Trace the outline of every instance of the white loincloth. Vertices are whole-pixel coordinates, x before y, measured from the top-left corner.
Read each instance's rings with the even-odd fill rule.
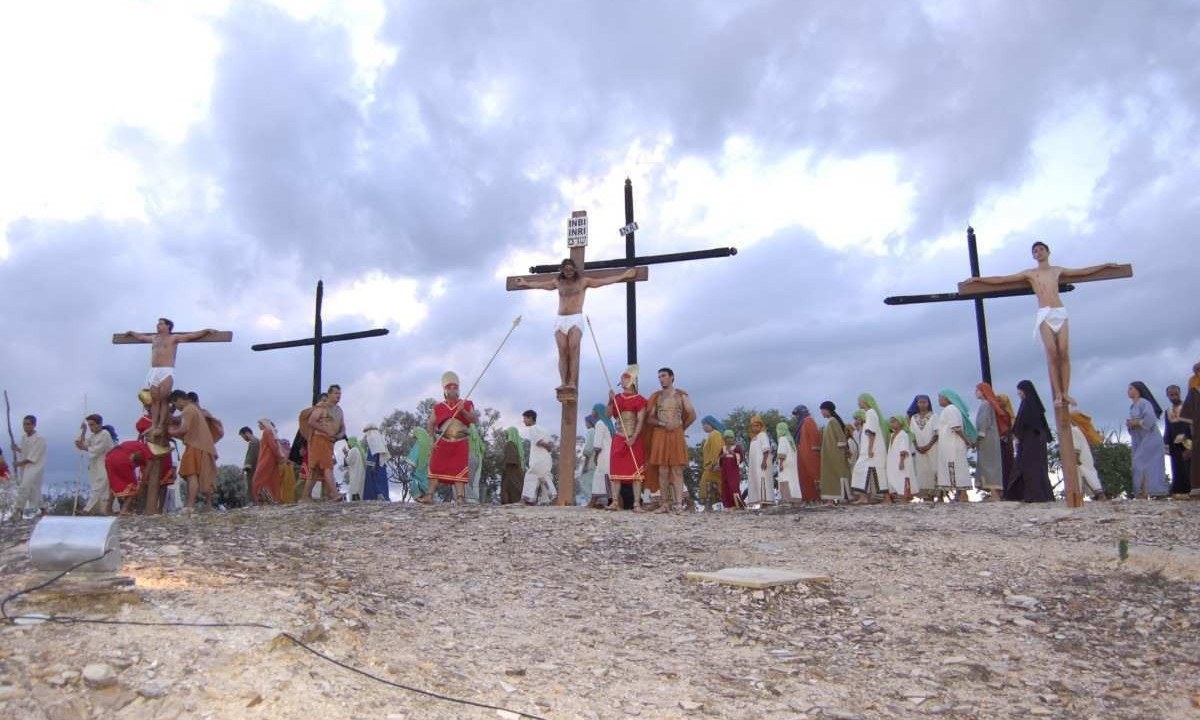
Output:
[[[160,384],[168,378],[173,377],[174,367],[151,367],[147,377],[147,386],[154,387]]]
[[[1068,314],[1065,307],[1039,307],[1036,316],[1034,332],[1034,337],[1036,341],[1040,336],[1040,327],[1043,323],[1047,324],[1053,333],[1057,334],[1066,322],[1068,318]]]
[[[585,322],[583,313],[577,313],[569,315],[558,315],[555,324],[555,331],[568,334],[571,328],[575,327],[579,328],[582,332],[586,329],[584,324]]]

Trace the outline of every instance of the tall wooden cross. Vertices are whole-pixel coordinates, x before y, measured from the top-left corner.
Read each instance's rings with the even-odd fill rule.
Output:
[[[576,376],[576,387],[558,387],[556,397],[562,407],[560,428],[559,491],[556,505],[573,505],[575,501],[574,481],[575,459],[575,441],[577,429],[578,401],[578,387],[582,384]],[[597,279],[612,279],[625,274],[629,268],[598,270],[586,269],[585,254],[587,239],[586,211],[575,211],[568,226],[568,245],[571,259],[580,270],[580,275]],[[524,276],[511,276],[506,279],[506,290],[513,291],[532,289],[527,283],[539,283],[560,272],[561,265],[553,265],[548,271]],[[635,267],[636,274],[633,279],[626,281],[628,285],[648,279],[648,267]],[[567,360],[572,367],[579,368],[579,345],[572,345],[568,351],[571,355]]]
[[[323,345],[334,342],[345,341],[387,335],[389,331],[385,328],[330,335],[323,335],[322,311],[323,293],[323,282],[319,280],[316,289],[314,329],[313,337],[279,342],[256,344],[250,348],[255,351],[261,351],[297,347],[312,346],[314,350],[313,369],[313,384],[312,401],[314,405],[321,392],[322,358]]]
[[[993,383],[992,379],[986,321],[983,300],[987,298],[994,298],[1033,295],[1033,290],[1027,286],[1002,290],[991,290],[981,294],[941,293],[895,296],[884,298],[885,305],[927,304],[931,303],[961,301],[973,301],[975,310],[977,335],[982,379],[989,384]],[[980,277],[979,262],[974,227],[967,226],[967,235],[968,255],[972,277]],[[1059,293],[1074,291],[1074,285],[1063,283],[1059,286]]]
[[[624,188],[625,225],[617,231],[624,237],[626,245],[625,258],[579,263],[579,267],[589,271],[594,270],[635,267],[712,258],[729,257],[737,254],[737,249],[733,247],[716,248],[708,250],[692,251],[637,257],[635,250],[635,234],[639,226],[634,219],[632,181],[626,178]],[[626,283],[627,362],[631,365],[638,362],[637,342],[636,289],[635,283]],[[529,268],[531,273],[549,273],[558,271],[558,265],[540,265]]]
[[[157,514],[159,488],[161,477],[161,458],[155,457],[149,460],[143,476],[148,479],[143,488],[146,493],[143,512],[148,515]],[[169,388],[174,389],[173,378],[169,384],[165,381],[152,390],[151,409],[152,427],[148,432],[152,437],[155,432],[163,432],[169,414],[168,403],[163,393]],[[172,329],[169,334],[174,338],[173,344],[168,343],[173,366],[175,350],[178,343],[207,342],[232,342],[232,331],[218,331],[176,332]],[[112,344],[153,344],[159,335],[155,333],[138,333],[130,331],[113,335]],[[164,328],[168,327],[161,318],[159,324]]]
[[[985,321],[983,317],[982,299],[1035,294],[1028,282],[1023,280],[1006,283],[984,283],[979,280],[979,268],[973,228],[968,227],[968,247],[971,258],[972,277],[959,283],[957,293],[888,297],[884,302],[892,305],[967,300],[976,301],[977,329],[979,335],[981,366],[984,380],[991,384]],[[1083,500],[1078,475],[1068,407],[1057,402],[1053,404],[1059,442],[1059,451],[1064,479],[1067,507],[1076,508],[1082,506]],[[1064,272],[1061,278],[1073,282],[1088,282],[1132,277],[1133,272],[1130,264],[1108,266],[1083,275]],[[1070,291],[1075,287],[1068,283],[1059,283],[1059,293]],[[1047,366],[1050,373],[1056,373],[1055,368]]]

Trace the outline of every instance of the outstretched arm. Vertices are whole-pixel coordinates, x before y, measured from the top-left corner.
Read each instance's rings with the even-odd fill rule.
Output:
[[[1003,276],[986,276],[969,278],[969,281],[977,282],[988,285],[1002,285],[1010,283],[1020,282],[1028,280],[1027,270],[1022,272]]]
[[[585,286],[593,288],[636,279],[637,275],[637,268],[629,268],[620,274],[599,278],[588,275],[584,275]]]
[[[1107,270],[1118,269],[1122,265],[1115,263],[1106,263],[1104,264],[1096,265],[1083,268],[1062,268],[1059,276],[1061,282],[1078,281],[1086,281],[1092,276]]]
[[[189,342],[199,340],[217,331],[210,328],[189,333],[180,333],[174,335],[176,342]]]
[[[148,343],[153,342],[155,336],[153,334],[141,333],[130,330],[122,334],[122,336],[128,337],[138,341],[139,342]]]
[[[557,289],[558,285],[558,280],[556,276],[552,276],[547,278],[539,280],[535,279],[528,279],[524,277],[518,277],[514,278],[514,285],[522,288],[552,290]]]

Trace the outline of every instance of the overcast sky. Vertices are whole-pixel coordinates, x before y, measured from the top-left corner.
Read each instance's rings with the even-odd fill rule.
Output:
[[[1116,428],[1127,413],[1126,384],[1143,379],[1159,396],[1200,358],[1200,321],[1194,300],[1200,177],[1200,5],[1186,1],[902,1],[420,2],[156,2],[150,1],[4,3],[0,8],[0,289],[4,298],[0,375],[17,415],[34,412],[51,447],[50,478],[73,478],[78,460],[71,443],[86,404],[131,437],[150,350],[110,344],[114,331],[152,331],[156,316],[170,316],[180,329],[230,329],[235,342],[181,347],[175,385],[196,391],[228,429],[221,460],[239,463],[245,447],[233,431],[268,415],[290,436],[311,386],[311,350],[254,353],[249,345],[311,335],[314,284],[326,281],[326,333],[388,327],[389,337],[326,346],[325,380],[341,383],[350,430],[439,392],[439,376],[451,367],[470,385],[518,314],[525,318],[472,398],[500,410],[506,425],[531,406],[557,431],[552,292],[505,293],[504,277],[563,257],[569,213],[589,211],[591,259],[622,255],[623,181],[634,182],[638,252],[648,254],[736,245],[737,257],[654,267],[638,289],[639,354],[648,395],[656,367],[670,365],[702,414],[833,401],[849,411],[858,392],[871,391],[888,414],[904,409],[914,394],[949,387],[971,399],[980,374],[971,303],[885,307],[887,295],[951,291],[969,273],[964,230],[976,227],[984,274],[1010,273],[1030,266],[1029,243],[1044,239],[1062,266],[1131,262],[1133,279],[1084,284],[1064,299],[1071,313],[1075,397],[1103,428]],[[1042,350],[1032,337],[1035,301],[1027,296],[987,302],[996,387],[1012,394],[1023,377],[1049,396]],[[591,290],[586,302],[610,373],[625,365],[624,290]],[[583,351],[583,406],[606,395],[596,353],[589,340]]]

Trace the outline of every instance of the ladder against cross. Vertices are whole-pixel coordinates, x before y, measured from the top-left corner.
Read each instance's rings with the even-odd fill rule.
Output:
[[[570,346],[567,361],[570,367],[576,368],[575,387],[558,387],[555,398],[561,403],[560,443],[558,468],[559,472],[559,492],[556,505],[574,505],[575,440],[577,431],[578,401],[578,389],[582,384],[578,375],[580,344]],[[581,277],[618,282],[634,283],[648,280],[648,267],[634,267],[635,277],[623,280],[616,280],[628,272],[629,267],[598,270],[585,270],[585,259],[587,239],[586,220],[586,211],[575,211],[568,225],[568,238],[569,256],[578,270]],[[556,277],[560,266],[550,266],[548,272],[506,277],[506,291],[515,291],[538,289],[549,289],[541,286],[547,279]]]
[[[126,332],[113,334],[112,343],[116,345],[135,344],[153,344],[162,339],[169,339],[172,345],[171,351],[173,367],[176,345],[184,343],[232,343],[233,335],[231,331],[168,332],[161,335],[157,332],[151,333]],[[143,512],[148,515],[157,514],[159,489],[161,477],[160,458],[154,457],[148,462],[143,476],[148,479],[144,485],[145,499]],[[151,408],[152,424],[150,432],[161,431],[169,414],[165,396],[151,399]]]

